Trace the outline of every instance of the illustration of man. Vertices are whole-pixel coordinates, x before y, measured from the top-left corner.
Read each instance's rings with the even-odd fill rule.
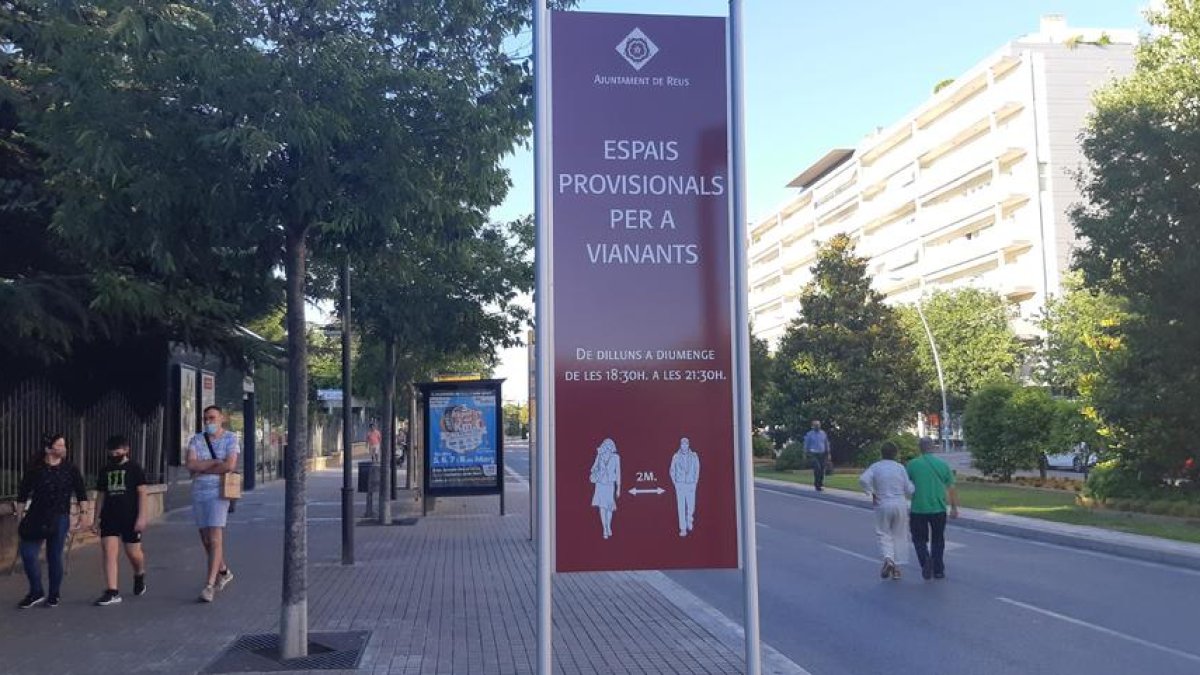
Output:
[[[700,463],[697,453],[691,449],[689,439],[685,437],[680,439],[680,446],[672,458],[669,473],[675,487],[680,537],[685,537],[694,528],[695,502],[696,488],[700,473]]]

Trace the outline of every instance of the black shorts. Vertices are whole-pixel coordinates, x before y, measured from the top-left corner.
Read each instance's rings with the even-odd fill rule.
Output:
[[[121,519],[103,519],[102,517],[101,522],[100,533],[101,537],[120,537],[123,543],[128,544],[136,544],[141,542],[141,533],[136,531],[134,527],[136,521]]]

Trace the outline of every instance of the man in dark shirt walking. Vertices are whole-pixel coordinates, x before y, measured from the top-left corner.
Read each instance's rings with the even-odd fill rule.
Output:
[[[109,464],[99,473],[97,507],[100,515],[97,529],[101,537],[106,591],[93,603],[98,606],[106,606],[120,603],[118,559],[119,555],[119,543],[123,542],[125,551],[134,572],[133,594],[140,596],[146,592],[145,563],[141,540],[146,524],[147,485],[144,472],[140,466],[129,458],[130,444],[123,436],[114,436],[108,440]]]

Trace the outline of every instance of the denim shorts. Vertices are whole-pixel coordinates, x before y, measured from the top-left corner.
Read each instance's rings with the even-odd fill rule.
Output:
[[[225,527],[230,503],[229,501],[216,496],[200,495],[193,495],[192,510],[196,526],[201,528],[210,527]]]

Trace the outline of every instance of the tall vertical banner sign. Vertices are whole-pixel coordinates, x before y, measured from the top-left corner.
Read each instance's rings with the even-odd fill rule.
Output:
[[[732,291],[726,21],[722,18],[556,12],[551,19],[553,306],[555,568],[558,572],[738,567],[737,488],[735,474]]]

